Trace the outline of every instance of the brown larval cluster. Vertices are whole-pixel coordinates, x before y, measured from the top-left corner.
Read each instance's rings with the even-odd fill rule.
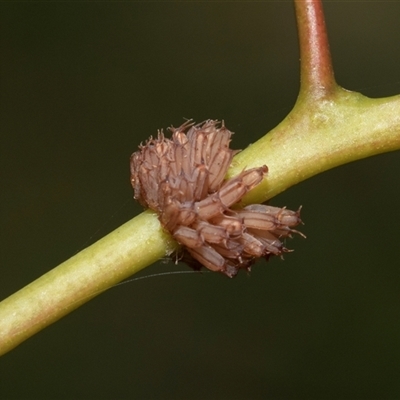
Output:
[[[229,148],[231,133],[222,123],[208,119],[205,123],[195,125],[190,120],[178,128],[168,128],[172,133],[171,139],[166,138],[161,130],[156,139],[151,138],[131,156],[131,182],[134,189],[134,196],[143,206],[151,208],[158,214],[161,223],[182,246],[181,258],[197,270],[203,266],[213,271],[221,272],[230,277],[235,276],[240,268],[249,270],[256,258],[282,254],[288,250],[283,246],[282,240],[295,232],[292,228],[301,222],[298,212],[260,204],[254,204],[243,208],[231,207],[240,201],[245,194],[260,183],[269,169],[265,166],[246,170],[237,176],[228,180],[224,179],[236,151]]]

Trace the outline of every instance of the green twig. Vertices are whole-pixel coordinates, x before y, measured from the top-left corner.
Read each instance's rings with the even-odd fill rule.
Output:
[[[235,157],[229,175],[236,175],[245,168],[258,167],[264,164],[269,165],[268,177],[245,198],[244,202],[263,202],[293,185],[321,172],[339,165],[376,154],[400,149],[400,96],[381,99],[369,99],[357,93],[348,92],[337,85],[334,79],[322,10],[321,2],[314,0],[295,0],[301,52],[301,88],[297,103],[286,119],[268,134]],[[34,334],[108,288],[172,252],[177,244],[162,229],[155,214],[147,211],[128,222],[96,243],[81,252],[0,303],[0,354],[4,354]]]

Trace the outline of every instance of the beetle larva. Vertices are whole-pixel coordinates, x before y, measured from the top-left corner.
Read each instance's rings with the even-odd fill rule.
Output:
[[[240,269],[248,270],[257,258],[278,255],[288,251],[281,240],[299,231],[292,229],[300,223],[300,209],[295,211],[259,204],[255,204],[242,208],[230,208],[239,202],[245,194],[258,185],[268,173],[267,166],[245,170],[236,177],[224,180],[233,156],[238,152],[229,148],[232,133],[221,122],[208,120],[201,124],[194,124],[191,120],[176,128],[168,128],[172,133],[171,139],[166,138],[162,130],[158,132],[157,138],[151,138],[131,156],[131,182],[134,189],[134,197],[144,206],[152,209],[158,214],[161,224],[182,246],[182,259],[197,270],[202,266],[214,271],[221,272],[230,277],[235,276]]]

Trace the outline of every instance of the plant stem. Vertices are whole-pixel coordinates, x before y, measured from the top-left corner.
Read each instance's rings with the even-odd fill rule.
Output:
[[[329,95],[337,89],[337,85],[335,81],[330,52],[322,4],[321,0],[294,0],[299,37],[300,55],[301,61],[300,78],[301,82],[300,93],[300,97],[311,97],[315,99],[319,99]]]
[[[357,93],[348,92],[336,85],[332,68],[321,2],[310,0],[295,0],[301,52],[301,87],[299,97],[293,110],[275,129],[235,157],[228,176],[236,175],[246,168],[258,167],[266,164],[269,168],[267,178],[244,198],[244,202],[251,203],[263,202],[299,182],[321,172],[339,165],[376,154],[400,149],[400,95],[382,99],[369,99]],[[10,350],[37,332],[81,305],[93,297],[173,251],[177,244],[162,229],[156,215],[148,210],[127,223],[0,303],[0,355]]]
[[[358,93],[350,92],[340,88],[329,99],[316,101],[312,98],[300,98],[291,113],[274,129],[235,157],[231,168],[228,173],[229,177],[237,175],[244,169],[251,168],[265,164],[269,169],[267,178],[243,199],[244,203],[259,203],[267,200],[294,185],[321,172],[343,164],[374,155],[400,149],[400,95],[379,99],[370,99]]]
[[[161,257],[172,253],[176,247],[176,243],[161,228],[157,217],[153,212],[147,211],[132,219],[97,242],[58,266],[0,303],[0,355],[10,350],[34,334],[62,317],[102,292],[124,279],[139,271]]]

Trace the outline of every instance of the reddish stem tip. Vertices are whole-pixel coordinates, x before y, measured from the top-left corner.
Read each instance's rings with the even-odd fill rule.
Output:
[[[319,98],[324,97],[333,92],[337,86],[335,81],[330,52],[324,16],[323,8],[321,0],[294,0],[299,37],[301,65],[301,85],[300,94],[310,98]]]

